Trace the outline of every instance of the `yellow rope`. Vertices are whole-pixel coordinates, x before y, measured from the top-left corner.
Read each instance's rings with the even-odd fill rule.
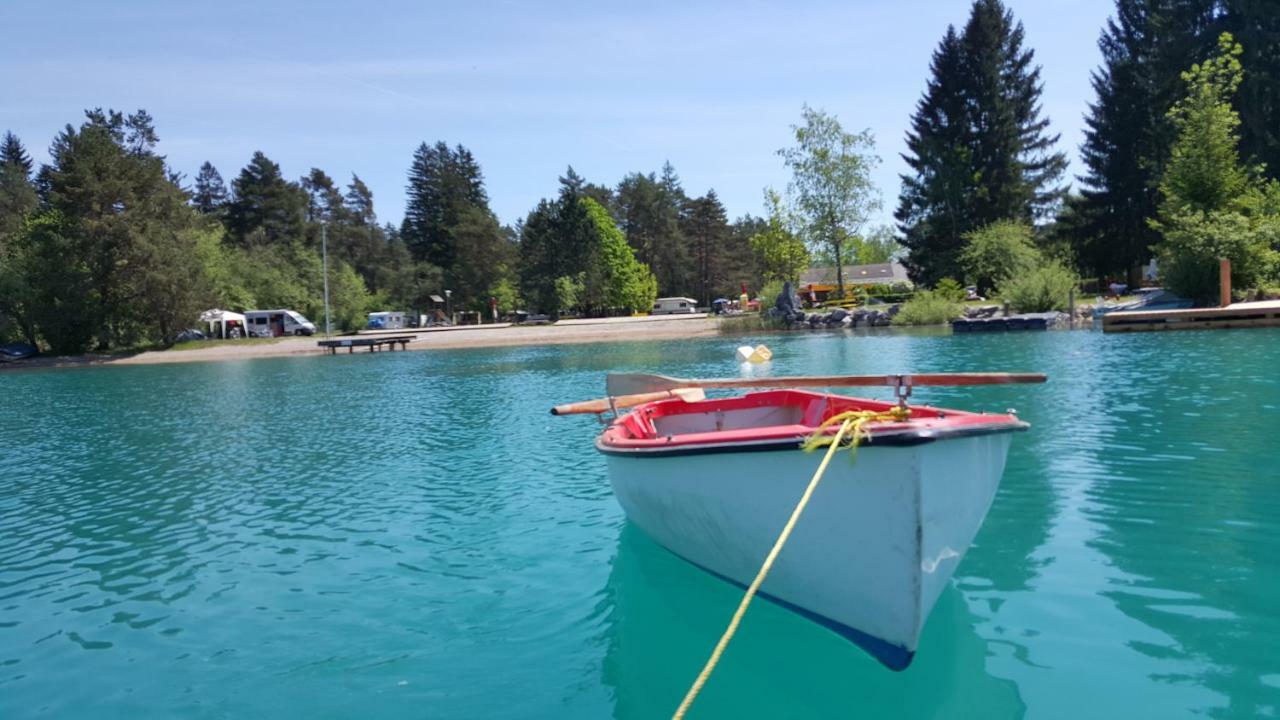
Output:
[[[836,414],[821,423],[814,432],[802,445],[802,450],[809,453],[820,447],[837,444],[832,437],[827,436],[825,432],[829,427],[838,423],[854,423],[851,439],[851,457],[855,457],[856,450],[859,443],[865,436],[861,427],[869,422],[900,422],[909,418],[909,409],[901,407],[894,407],[887,411],[849,411]]]
[[[876,421],[902,421],[908,414],[906,408],[895,408],[889,412],[855,411],[840,413],[823,422],[812,436],[806,440],[802,447],[807,452],[825,445],[829,446],[828,450],[756,576],[746,591],[728,626],[716,646],[707,662],[673,715],[673,720],[681,720],[706,683],[736,631],[748,607],[787,541],[827,468],[830,461],[847,434],[851,439],[851,448],[855,450],[863,435],[863,427],[866,423]],[[837,422],[841,425],[834,437],[827,438],[824,431]]]

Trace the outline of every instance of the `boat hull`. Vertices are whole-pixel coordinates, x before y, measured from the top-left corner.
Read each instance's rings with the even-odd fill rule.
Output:
[[[929,612],[978,531],[997,491],[1012,434],[1002,432],[951,437],[918,444],[863,446],[854,463],[843,453],[834,458],[805,512],[762,587],[761,595],[829,628],[858,644],[888,667],[901,670],[910,663]],[[752,581],[819,463],[820,455],[772,445],[753,448],[716,447],[670,455],[607,453],[609,475],[615,494],[630,520],[653,539],[677,555],[725,579],[744,586]]]

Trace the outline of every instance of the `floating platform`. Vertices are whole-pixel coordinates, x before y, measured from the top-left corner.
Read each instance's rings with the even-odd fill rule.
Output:
[[[952,321],[951,326],[954,333],[977,333],[1019,331],[1044,331],[1056,325],[1066,322],[1064,314],[1054,312],[1013,315],[1006,317],[959,319]]]
[[[375,352],[381,350],[395,350],[395,346],[399,344],[401,350],[406,350],[407,342],[412,342],[415,338],[411,336],[396,336],[392,337],[351,337],[318,341],[320,347],[328,349],[331,355],[336,354],[339,348],[347,348],[350,355],[356,347],[368,347],[370,352]]]
[[[1280,327],[1280,301],[1264,301],[1258,302],[1235,303],[1225,307],[1192,309],[1112,312],[1102,316],[1102,328],[1104,332],[1143,332],[1177,330],[1225,329],[1269,327]]]

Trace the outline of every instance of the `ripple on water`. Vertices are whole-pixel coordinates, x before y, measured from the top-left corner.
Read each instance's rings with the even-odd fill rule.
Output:
[[[910,672],[893,676],[817,627],[766,604],[755,608],[703,700],[708,716],[759,715],[946,717],[1078,716],[1253,717],[1280,712],[1274,645],[1280,638],[1280,448],[1270,440],[1280,406],[1280,332],[1134,337],[1057,333],[980,337],[810,335],[551,348],[528,348],[0,374],[0,716],[90,717],[311,715],[326,716],[646,717],[670,712],[737,599],[737,591],[667,555],[626,524],[610,492],[590,420],[550,418],[547,406],[598,393],[606,370],[654,370],[689,377],[733,374],[733,348],[762,340],[775,350],[775,374],[963,370],[1042,370],[1052,377],[1044,387],[919,389],[922,402],[984,410],[1017,409],[1034,427],[1015,441],[1004,483],[981,533],[927,626],[920,655]]]

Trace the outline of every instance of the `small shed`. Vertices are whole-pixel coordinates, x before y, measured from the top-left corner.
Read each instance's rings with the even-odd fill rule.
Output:
[[[246,337],[246,318],[243,314],[221,309],[211,309],[201,313],[200,322],[207,324],[210,330],[209,336],[224,339]]]

